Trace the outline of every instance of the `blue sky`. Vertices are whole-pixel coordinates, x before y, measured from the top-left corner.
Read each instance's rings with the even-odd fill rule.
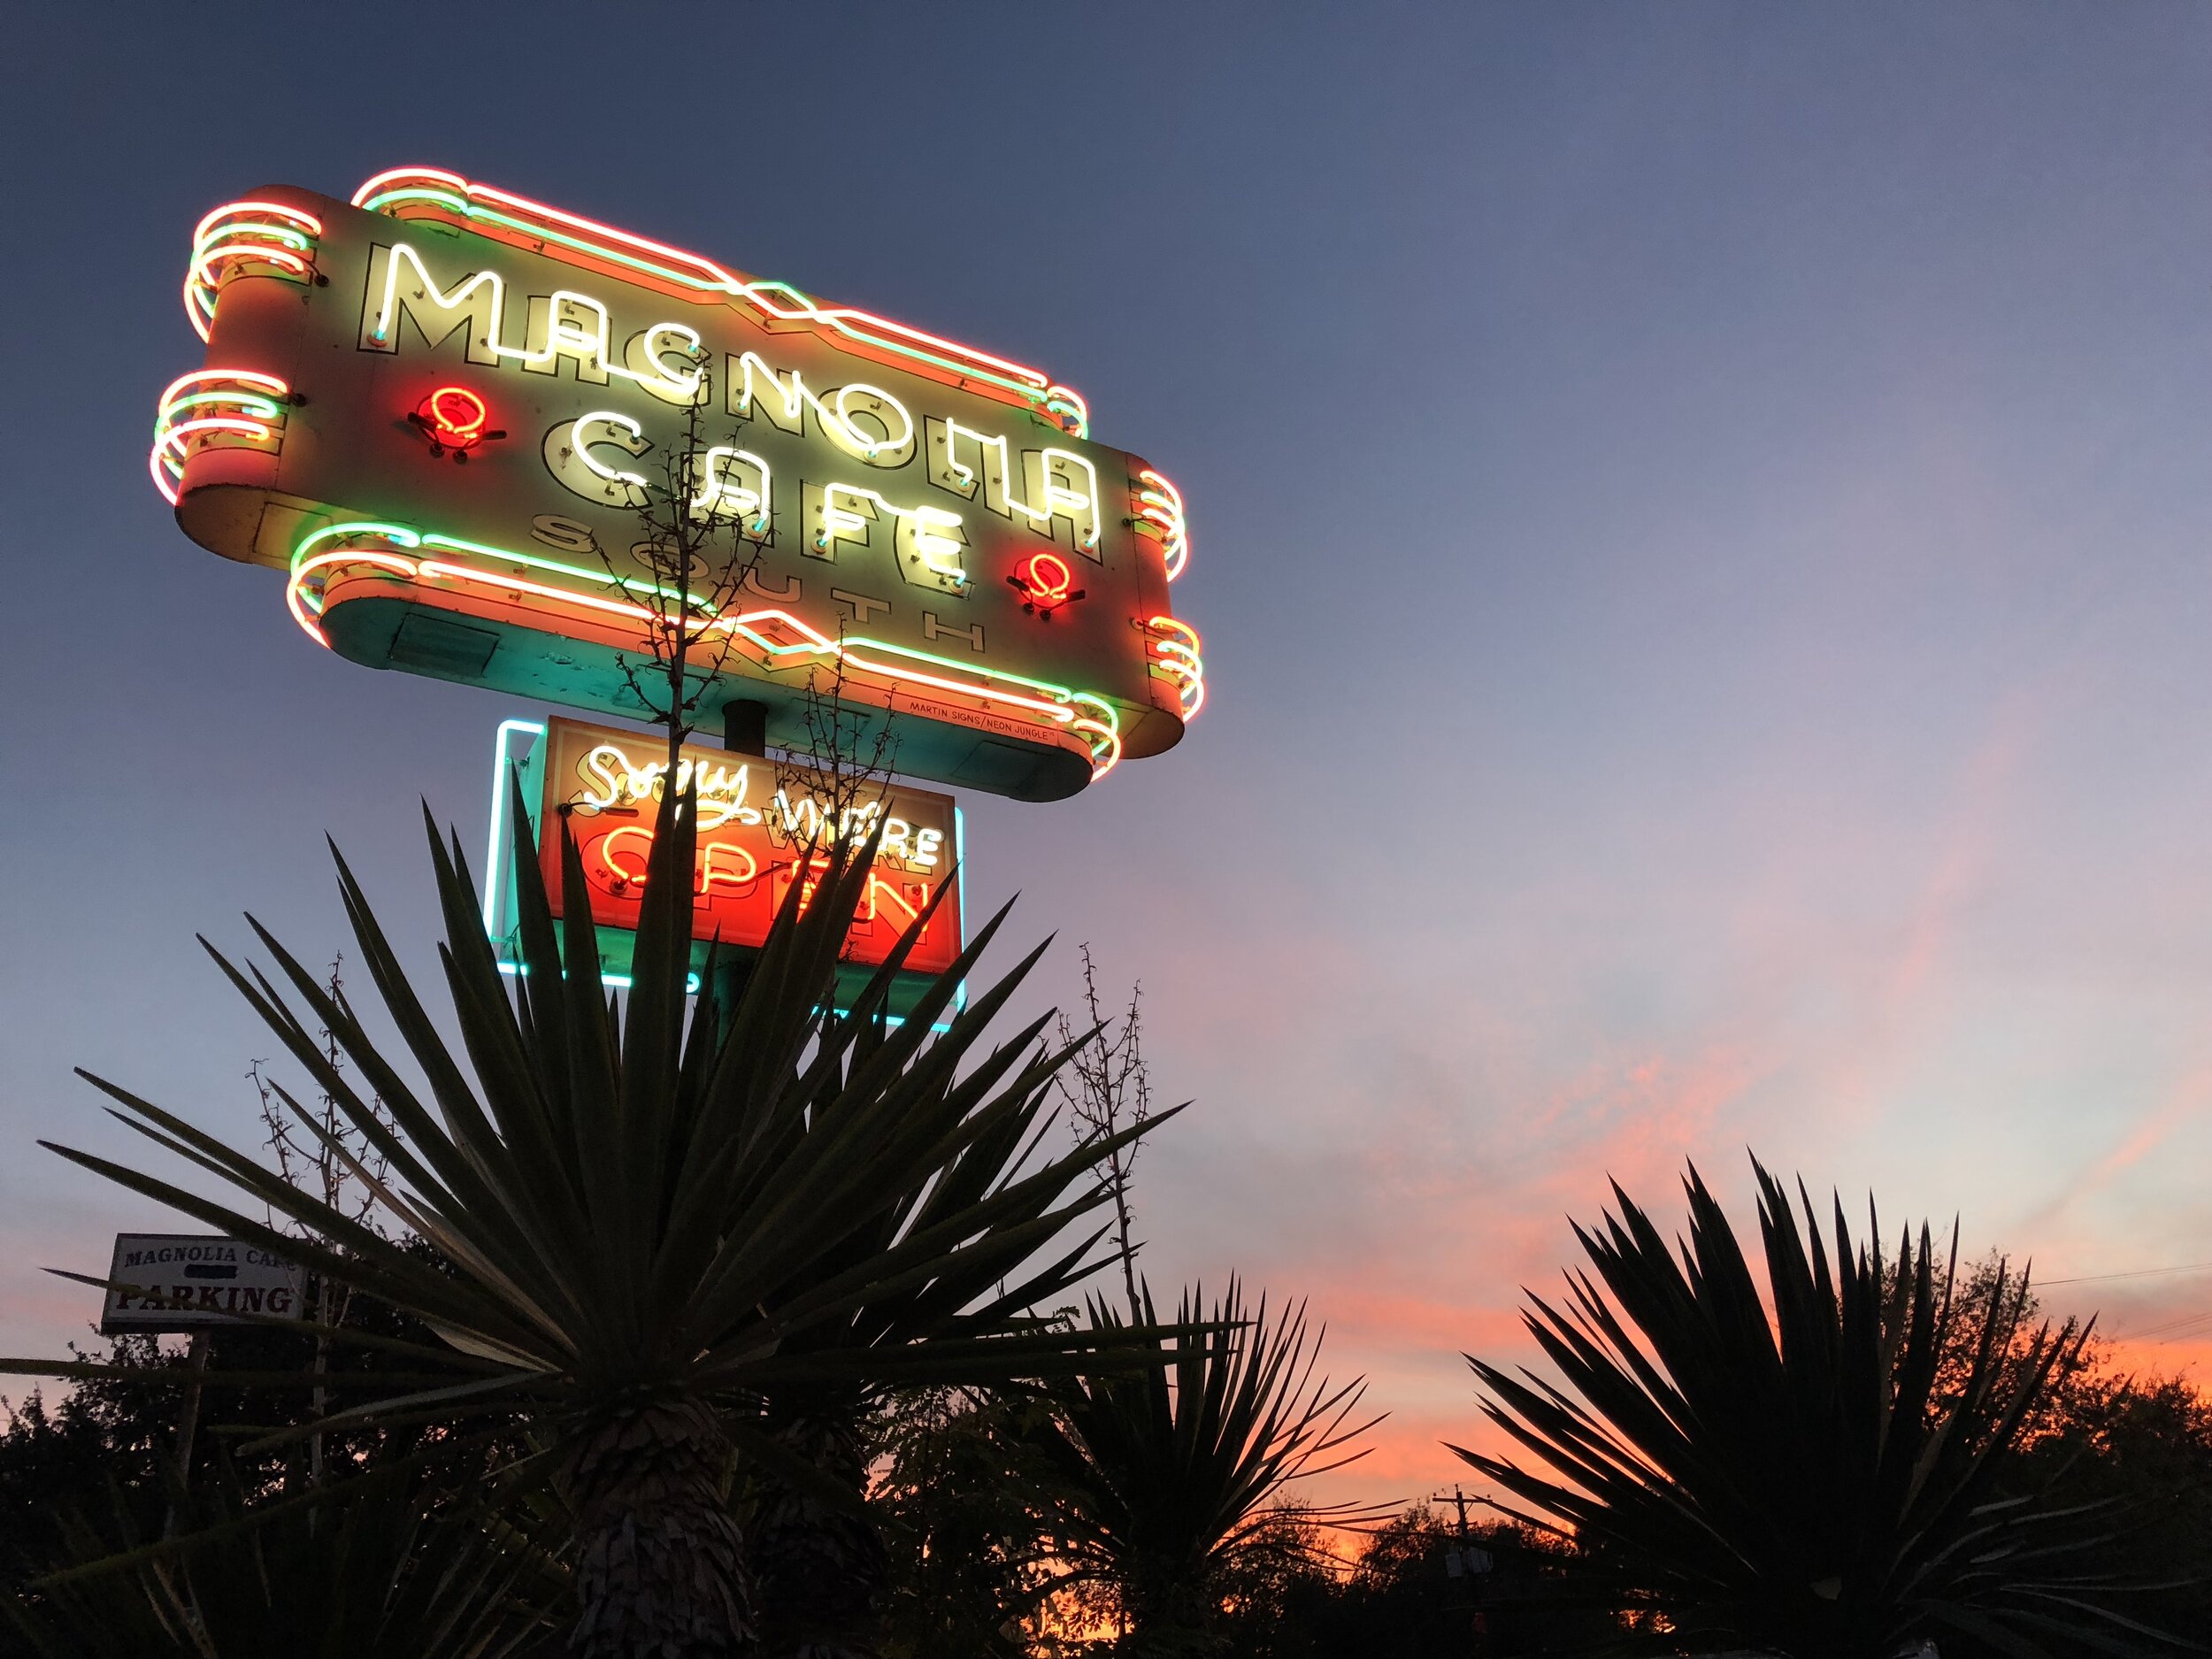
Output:
[[[1229,1272],[1314,1300],[1338,1366],[1369,1370],[1395,1425],[1371,1485],[1449,1479],[1433,1436],[1472,1428],[1461,1348],[1512,1355],[1519,1286],[1549,1283],[1612,1173],[1662,1207],[1686,1156],[1742,1192],[1744,1149],[1906,1217],[1932,1215],[2059,1278],[2212,1260],[2212,892],[2208,446],[2212,444],[2212,14],[2182,4],[757,7],[44,10],[21,23],[5,107],[13,261],[0,707],[12,810],[1,817],[0,1348],[50,1352],[81,1325],[84,1295],[35,1269],[97,1265],[107,1233],[158,1217],[33,1148],[37,1135],[125,1148],[68,1068],[88,1064],[218,1127],[250,1124],[245,1064],[271,1047],[198,955],[194,931],[237,946],[249,906],[305,954],[342,942],[321,835],[335,834],[426,966],[431,928],[417,800],[479,839],[494,728],[512,701],[339,662],[292,627],[271,572],[234,567],[187,542],[144,480],[154,396],[199,356],[175,296],[194,220],[262,182],[340,194],[400,163],[446,166],[1048,367],[1087,396],[1097,436],[1154,459],[1189,500],[1195,551],[1176,603],[1205,633],[1211,703],[1181,748],[1061,804],[969,801],[975,892],[1022,895],[1019,929],[1091,941],[1110,980],[1143,979],[1157,1087],[1199,1102],[1144,1156],[1141,1194],[1156,1279]],[[2212,1273],[2059,1287],[2124,1336],[2212,1310]],[[2151,1338],[2153,1363],[2212,1351]]]

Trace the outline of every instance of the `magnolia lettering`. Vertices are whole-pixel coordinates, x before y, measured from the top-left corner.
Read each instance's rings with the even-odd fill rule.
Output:
[[[964,555],[972,544],[962,508],[980,509],[1047,542],[1061,542],[1094,561],[1101,560],[1101,487],[1094,462],[1064,444],[1018,449],[1006,434],[985,431],[943,412],[913,411],[893,390],[862,380],[816,388],[797,366],[780,366],[755,349],[720,354],[721,412],[751,427],[745,442],[714,445],[697,459],[683,485],[695,520],[739,519],[757,534],[779,520],[801,526],[799,551],[830,563],[862,550],[887,555],[905,581],[960,597],[972,589]],[[578,386],[633,391],[680,410],[707,399],[714,350],[690,325],[665,319],[619,325],[608,303],[577,288],[511,296],[498,272],[434,273],[422,249],[403,242],[372,250],[357,344],[366,351],[456,350],[469,363],[546,376],[569,375]],[[549,473],[573,495],[604,508],[642,507],[655,443],[638,417],[618,409],[593,409],[547,428],[541,447]],[[904,469],[912,482],[904,490],[879,488]],[[839,477],[844,465],[869,470]]]
[[[249,1266],[284,1269],[290,1264],[261,1249],[228,1240],[176,1243],[126,1250],[121,1265],[131,1269],[142,1266],[197,1263],[243,1263]]]

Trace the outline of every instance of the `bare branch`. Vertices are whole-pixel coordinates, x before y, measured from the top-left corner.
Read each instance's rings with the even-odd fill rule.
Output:
[[[712,368],[702,360],[697,398],[687,407],[680,437],[664,452],[658,476],[632,488],[638,539],[620,555],[594,542],[611,591],[645,612],[638,655],[618,654],[617,667],[646,720],[666,728],[668,773],[677,773],[682,742],[695,731],[702,705],[716,690],[739,638],[724,622],[775,535],[771,503],[755,499],[748,511],[742,492],[726,492],[717,469],[719,457],[737,449],[735,430],[724,446],[712,442],[704,422],[714,396]]]
[[[1087,1024],[1094,1034],[1076,1050],[1070,1065],[1054,1082],[1087,1140],[1101,1142],[1148,1121],[1152,1112],[1148,1072],[1141,1050],[1141,986],[1133,985],[1128,1002],[1117,1022],[1105,1015],[1091,948],[1087,941],[1079,948]],[[1109,1152],[1099,1163],[1099,1174],[1112,1196],[1121,1264],[1133,1319],[1142,1318],[1133,1262],[1141,1244],[1133,1240],[1130,1187],[1138,1144],[1134,1140]],[[1064,1012],[1058,1018],[1059,1033],[1063,1045],[1076,1041],[1075,1031]]]

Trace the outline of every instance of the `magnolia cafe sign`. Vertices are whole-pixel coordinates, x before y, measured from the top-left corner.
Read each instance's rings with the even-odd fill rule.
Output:
[[[295,1318],[303,1317],[303,1270],[257,1245],[220,1235],[120,1234],[116,1238],[100,1327],[103,1334],[196,1331],[210,1326],[252,1323],[257,1317]]]
[[[828,673],[856,718],[899,721],[902,772],[1026,799],[1056,799],[1177,741],[1205,696],[1198,636],[1168,599],[1190,551],[1181,495],[1148,461],[1092,439],[1082,398],[1043,372],[448,173],[411,168],[378,174],[349,202],[278,186],[209,213],[195,238],[185,303],[208,357],[162,396],[149,470],[188,534],[222,556],[284,571],[286,603],[306,635],[347,658],[626,718],[643,712],[624,664],[649,653],[655,618],[638,515],[657,480],[702,531],[749,542],[742,588],[699,625],[718,679],[699,706],[710,717],[734,699],[765,707],[770,742],[804,748],[807,688]]]

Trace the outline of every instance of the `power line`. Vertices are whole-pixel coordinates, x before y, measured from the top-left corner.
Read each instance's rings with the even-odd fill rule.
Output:
[[[2132,1341],[2155,1337],[2162,1343],[2175,1340],[2197,1327],[2212,1323],[2212,1312],[2201,1312],[2151,1327],[2134,1333],[2120,1340]]]
[[[2162,1343],[2200,1325],[2212,1324],[2212,1310],[2201,1310],[2138,1330],[2112,1333],[2113,1340],[2124,1342],[2135,1342],[2154,1338]]]
[[[2039,1287],[2099,1282],[2206,1271],[2212,1271],[2212,1262],[2201,1263],[2085,1276],[2036,1280]]]

